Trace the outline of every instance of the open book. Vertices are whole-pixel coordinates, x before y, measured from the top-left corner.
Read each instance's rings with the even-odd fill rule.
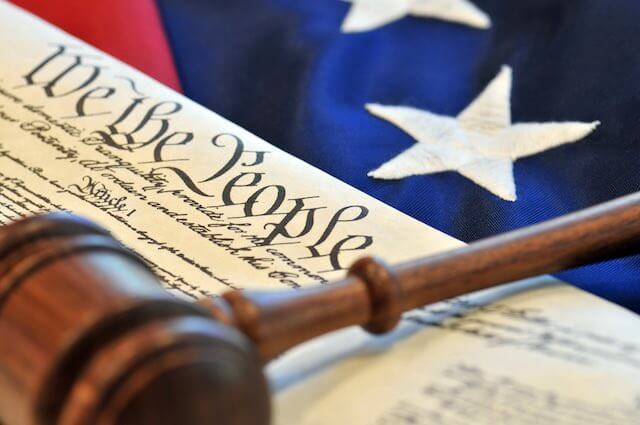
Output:
[[[177,297],[195,298],[215,295],[233,288],[279,289],[326,283],[344,275],[344,269],[360,256],[374,254],[394,263],[457,247],[462,243],[387,206],[295,158],[123,64],[9,4],[0,1],[0,223],[7,223],[25,215],[62,209],[81,214],[108,228],[125,244],[139,253]],[[640,319],[625,310],[546,276],[463,297],[408,313],[394,334],[374,338],[355,328],[314,340],[274,361],[267,370],[275,395],[275,422],[279,424],[537,424],[632,424],[640,421]]]

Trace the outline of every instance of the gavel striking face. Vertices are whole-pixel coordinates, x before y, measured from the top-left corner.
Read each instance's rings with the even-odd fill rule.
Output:
[[[3,228],[0,237],[0,337],[0,409],[2,419],[9,424],[263,424],[269,423],[269,394],[256,352],[248,339],[239,332],[212,319],[203,308],[176,299],[162,290],[154,276],[140,259],[120,245],[103,230],[77,217],[54,215],[28,219]]]
[[[358,325],[375,334],[392,330],[405,310],[519,279],[632,253],[640,240],[640,197],[633,195],[575,214],[390,269],[369,257],[355,262],[346,279],[332,284],[276,293],[230,292],[219,298],[190,303],[176,299],[162,289],[153,273],[141,259],[120,245],[106,231],[79,217],[57,214],[29,218],[0,228],[0,420],[9,425],[112,425],[116,424],[265,425],[270,423],[270,393],[261,367],[275,356],[308,339],[347,326]]]

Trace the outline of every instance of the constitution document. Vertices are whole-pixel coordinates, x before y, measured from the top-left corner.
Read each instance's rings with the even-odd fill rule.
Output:
[[[345,275],[345,269],[359,256],[374,254],[394,263],[458,247],[462,243],[385,205],[297,159],[125,65],[6,2],[0,1],[0,224],[41,212],[63,210],[81,214],[99,223],[143,257],[175,296],[189,298],[213,296],[230,289],[255,288],[276,290],[330,282]],[[395,333],[375,338],[358,329],[347,329],[310,342],[275,360],[266,371],[274,391],[275,423],[285,425],[388,424],[640,424],[640,319],[628,311],[545,276],[437,304],[408,313]]]

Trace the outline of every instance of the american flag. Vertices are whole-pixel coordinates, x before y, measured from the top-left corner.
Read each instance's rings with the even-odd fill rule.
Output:
[[[113,0],[105,3],[76,0],[16,0],[12,1],[132,65],[294,155],[427,224],[467,242],[548,219],[639,190],[640,184],[640,56],[635,53],[640,43],[640,3],[633,0],[349,0]],[[628,258],[566,272],[560,278],[640,313],[639,259]]]

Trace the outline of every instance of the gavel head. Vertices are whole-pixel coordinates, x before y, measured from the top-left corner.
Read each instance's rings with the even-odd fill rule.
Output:
[[[13,425],[209,424],[258,425],[268,424],[270,419],[269,394],[260,362],[250,342],[238,332],[211,319],[196,305],[173,297],[158,285],[157,279],[143,261],[120,245],[105,231],[89,222],[69,215],[55,214],[30,218],[0,228],[0,421]]]

